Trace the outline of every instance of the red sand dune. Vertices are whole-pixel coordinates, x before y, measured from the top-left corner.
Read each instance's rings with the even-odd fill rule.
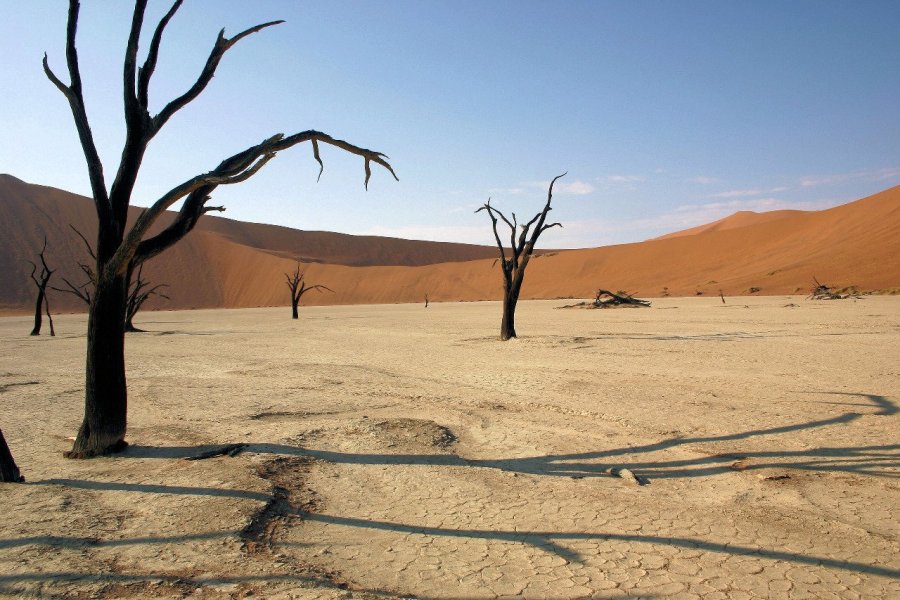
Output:
[[[700,234],[712,231],[720,231],[750,226],[801,214],[805,211],[789,210],[776,210],[760,213],[753,211],[739,211],[725,218],[706,224],[664,235],[654,239],[660,240]]]
[[[671,295],[717,294],[721,289],[727,297],[749,293],[752,286],[764,294],[805,293],[813,287],[813,278],[836,287],[855,285],[865,290],[900,286],[900,186],[824,212],[778,211],[771,213],[735,215],[710,225],[639,243],[551,253],[533,258],[523,290],[523,298],[589,297],[599,287],[658,297],[666,287]],[[501,296],[500,276],[493,258],[495,250],[488,247],[302,231],[206,216],[185,240],[148,263],[144,273],[155,283],[166,283],[170,301],[155,300],[151,308],[251,307],[289,304],[283,273],[294,270],[297,257],[306,262],[307,281],[327,285],[336,293],[308,293],[302,304],[334,304],[422,302],[426,293],[432,301],[463,301],[497,299]],[[52,188],[28,184],[0,174],[0,266],[4,280],[0,292],[0,310],[11,313],[31,310],[34,294],[26,260],[35,260],[45,232],[50,240],[48,258],[59,275],[79,280],[74,262],[86,256],[82,243],[68,227],[71,222],[91,240],[96,230],[91,200]],[[78,299],[56,292],[51,299],[57,310],[84,310]]]

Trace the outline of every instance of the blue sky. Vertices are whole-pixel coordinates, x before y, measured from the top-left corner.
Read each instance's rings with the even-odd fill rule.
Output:
[[[637,241],[720,218],[737,210],[818,209],[844,203],[900,184],[900,1],[689,2],[362,1],[187,0],[167,31],[151,91],[151,106],[158,109],[193,83],[220,28],[231,35],[265,20],[288,21],[243,40],[229,52],[205,94],[174,117],[150,146],[132,203],[146,206],[173,186],[274,133],[316,129],[389,155],[401,182],[377,170],[366,193],[361,161],[336,151],[322,151],[326,170],[320,182],[309,146],[284,152],[249,182],[216,191],[214,203],[228,206],[227,217],[305,229],[491,244],[488,218],[472,212],[491,196],[493,205],[529,217],[542,206],[550,178],[567,170],[555,193],[553,217],[565,226],[546,232],[544,247],[585,247]],[[0,49],[4,58],[0,76],[0,170],[26,180],[88,195],[88,178],[67,103],[42,73],[40,60],[46,50],[52,67],[65,80],[65,1],[0,2]],[[109,180],[113,177],[124,136],[121,99],[121,61],[130,19],[128,1],[83,0],[78,40],[87,108]],[[151,0],[142,47],[170,3]]]

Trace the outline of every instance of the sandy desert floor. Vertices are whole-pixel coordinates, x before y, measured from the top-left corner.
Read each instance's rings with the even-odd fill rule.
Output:
[[[77,462],[62,458],[81,419],[85,318],[76,314],[56,318],[57,337],[30,338],[29,318],[0,318],[0,426],[28,483],[0,485],[0,595],[45,597],[486,598],[900,598],[900,297],[815,302],[796,297],[762,298],[659,298],[650,309],[554,310],[566,301],[532,301],[519,304],[517,341],[498,342],[499,304],[483,303],[302,308],[300,321],[291,321],[288,308],[146,313],[137,320],[148,332],[127,336],[131,448],[116,457]],[[225,444],[239,444],[236,454],[186,461]],[[646,485],[611,474],[626,467]]]

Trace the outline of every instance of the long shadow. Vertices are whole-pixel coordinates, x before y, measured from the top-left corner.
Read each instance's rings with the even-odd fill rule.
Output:
[[[315,513],[300,513],[304,519],[330,524],[408,534],[416,534],[440,537],[472,538],[513,542],[523,542],[549,550],[570,561],[580,561],[580,556],[575,552],[557,544],[552,540],[593,541],[623,541],[665,545],[682,548],[696,549],[738,556],[752,556],[801,564],[826,567],[895,578],[900,576],[900,569],[836,559],[727,543],[718,543],[692,538],[633,534],[577,532],[529,531],[502,531],[482,529],[450,529],[412,525]]]
[[[829,447],[799,450],[775,450],[713,455],[681,460],[635,462],[634,455],[658,452],[688,445],[742,440],[847,424],[866,416],[862,413],[850,412],[831,418],[712,436],[675,437],[639,446],[629,446],[588,452],[502,459],[466,459],[453,454],[417,454],[345,453],[272,443],[247,444],[243,450],[253,453],[304,456],[335,463],[383,465],[417,465],[491,468],[531,475],[579,477],[608,477],[611,466],[639,469],[644,477],[663,479],[708,476],[731,472],[733,463],[740,459],[745,461],[740,469],[747,470],[777,467],[820,472],[844,472],[891,478],[900,477],[900,445]],[[136,458],[186,458],[215,449],[216,445],[172,447],[130,446],[122,456]],[[869,400],[878,411],[875,415],[894,415],[899,411],[894,402],[882,395],[838,393],[844,395],[856,396]]]
[[[112,491],[128,491],[148,493],[183,495],[198,495],[216,497],[228,497],[266,502],[272,497],[268,494],[239,490],[204,487],[177,486],[96,481],[92,480],[62,479],[54,478],[35,481],[33,485],[59,485],[72,488]]]
[[[427,600],[436,600],[446,596],[424,596],[420,594],[413,595],[381,589],[365,589],[354,585],[344,586],[337,584],[322,576],[291,574],[281,575],[277,574],[255,575],[196,577],[152,573],[142,574],[113,573],[91,574],[69,571],[0,575],[0,593],[11,595],[21,594],[22,590],[17,590],[9,584],[29,582],[97,582],[126,585],[163,583],[191,588],[212,585],[267,583],[284,583],[305,584],[324,589],[341,590],[347,589],[364,594],[372,594],[365,597]],[[614,597],[623,600],[649,599],[660,597],[655,594],[642,593],[637,596],[629,594],[618,595]],[[27,597],[46,598],[59,598],[58,593],[28,590]],[[455,595],[453,600],[481,600],[483,596],[469,596]]]
[[[466,459],[453,454],[355,454],[318,450],[283,444],[246,444],[243,451],[267,454],[302,456],[337,463],[372,465],[425,465],[464,468],[491,468],[537,475],[562,476],[605,476],[602,465],[586,461],[655,452],[689,444],[739,440],[849,423],[863,416],[859,413],[847,413],[833,418],[714,436],[677,437],[650,444],[583,453],[495,460]],[[621,540],[699,549],[737,555],[753,555],[800,564],[820,565],[883,576],[900,577],[900,570],[879,566],[775,550],[711,542],[700,539],[631,534],[539,531],[521,532],[437,528],[312,513],[296,513],[304,519],[354,527],[438,536],[491,539],[527,543],[570,560],[579,560],[578,554],[554,540]],[[731,471],[731,463],[739,458],[749,462],[749,468],[772,466],[823,471],[842,471],[896,477],[898,473],[887,471],[900,466],[900,444],[785,451],[767,451],[658,462],[627,462],[628,467],[657,478],[706,476]],[[200,487],[104,482],[69,479],[48,479],[35,484],[67,486],[84,489],[239,498],[268,502],[273,496],[249,491]],[[166,538],[144,538],[103,541],[89,538],[45,537],[0,540],[0,549],[29,544],[41,544],[55,546],[95,544],[119,545],[164,542]],[[131,446],[121,456],[128,458],[189,458],[219,445],[173,447]],[[898,411],[894,402],[883,396],[837,393],[865,398],[878,409],[877,415],[895,415]],[[224,532],[182,536],[186,540],[235,534]],[[753,464],[754,460],[767,459],[771,462]],[[808,459],[785,463],[784,459]]]
[[[417,598],[421,600],[430,600],[429,597],[419,595],[413,596],[381,589],[366,589],[333,582],[325,576],[293,574],[277,574],[197,577],[159,573],[136,574],[120,573],[86,573],[74,571],[58,571],[54,572],[28,573],[0,575],[0,593],[12,595],[22,594],[22,590],[16,590],[11,584],[27,582],[94,582],[125,585],[146,584],[157,585],[161,583],[178,586],[182,588],[200,588],[204,586],[213,586],[262,583],[280,583],[303,584],[312,588],[329,589],[338,591],[348,589],[381,598]],[[60,598],[59,594],[51,592],[45,594],[29,590],[26,597],[37,597]],[[653,597],[641,594],[640,598]],[[627,600],[633,596],[621,596]],[[463,596],[458,600],[467,600]],[[152,594],[148,590],[147,597]]]
[[[824,394],[857,397],[863,397],[881,409],[874,415],[890,416],[898,413],[900,410],[893,402],[886,397],[878,395],[831,391],[832,392],[819,392]],[[832,404],[850,406],[871,406],[864,403],[838,402],[824,402],[820,401],[819,403]],[[806,393],[814,393],[812,392],[803,392]]]
[[[819,566],[894,578],[900,577],[900,570],[888,567],[857,562],[756,547],[713,542],[695,538],[607,532],[523,531],[511,531],[484,529],[450,529],[298,511],[294,514],[305,520],[342,526],[384,531],[406,535],[413,534],[437,537],[477,539],[515,543],[524,543],[559,556],[571,562],[582,562],[582,556],[557,541],[621,541],[663,545],[740,556],[751,556],[806,565]],[[169,544],[240,536],[239,532],[219,531],[173,536],[160,536],[107,540],[87,537],[41,536],[0,540],[0,550],[33,545],[74,548],[95,547],[117,547],[148,544]],[[34,579],[48,574],[0,576],[0,583]],[[291,547],[299,544],[280,542],[278,546]],[[260,576],[260,579],[277,579],[278,576]],[[232,580],[215,577],[215,581]],[[245,581],[244,577],[233,580]],[[86,577],[82,573],[78,578]]]

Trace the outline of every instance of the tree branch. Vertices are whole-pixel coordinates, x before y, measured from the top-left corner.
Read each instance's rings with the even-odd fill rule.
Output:
[[[129,129],[142,122],[141,115],[141,109],[136,90],[136,67],[139,42],[147,0],[136,0],[133,15],[131,27],[125,53],[123,65],[123,85],[125,116]]]
[[[182,4],[183,0],[176,0],[173,5],[157,26],[151,41],[147,56],[143,65],[138,72],[138,103],[147,110],[149,103],[148,96],[149,82],[155,70],[158,58],[160,43],[165,29],[169,22]]]
[[[501,263],[504,273],[506,270],[507,260],[504,247],[501,241],[497,228],[498,220],[494,213],[495,212],[500,213],[494,207],[490,206],[490,197],[486,204],[485,204],[474,212],[477,213],[485,210],[492,222],[492,226],[496,244],[497,244],[499,250]]]
[[[84,244],[88,252],[92,259],[96,260],[96,256],[94,251],[92,247],[88,241],[82,233],[73,225],[69,224],[70,228],[80,237]]]
[[[43,59],[44,71],[48,78],[64,95],[69,103],[84,154],[86,159],[93,196],[98,217],[102,224],[108,223],[111,213],[111,208],[103,174],[103,167],[91,132],[82,94],[82,85],[75,42],[80,5],[78,0],[70,0],[68,13],[66,50],[67,64],[71,83],[67,87],[50,69],[46,52]]]
[[[544,225],[547,214],[552,209],[551,204],[553,188],[557,180],[568,174],[565,171],[564,173],[553,178],[549,186],[546,204],[541,212],[537,216],[537,226],[535,229],[529,242],[528,254],[531,254],[539,236],[546,229]]]
[[[219,34],[203,69],[196,82],[182,95],[168,103],[152,120],[153,130],[157,131],[170,119],[172,115],[199,96],[212,79],[225,52],[242,39],[265,28],[283,23],[285,21],[279,20],[258,25],[250,28],[229,39],[224,37],[224,28]]]
[[[201,215],[212,210],[224,210],[224,207],[206,207],[205,203],[210,199],[210,194],[220,185],[229,185],[243,181],[252,176],[279,152],[307,141],[314,143],[314,156],[318,154],[318,142],[329,144],[382,166],[389,171],[395,179],[399,180],[384,154],[359,147],[321,132],[309,130],[286,137],[280,133],[225,160],[214,170],[188,180],[165,195],[144,213],[129,233],[123,245],[122,261],[131,252],[135,262],[140,263],[158,254],[176,242],[193,229]],[[184,196],[187,196],[176,220],[160,233],[146,240],[140,239],[165,210]],[[134,247],[127,251],[126,245]]]

